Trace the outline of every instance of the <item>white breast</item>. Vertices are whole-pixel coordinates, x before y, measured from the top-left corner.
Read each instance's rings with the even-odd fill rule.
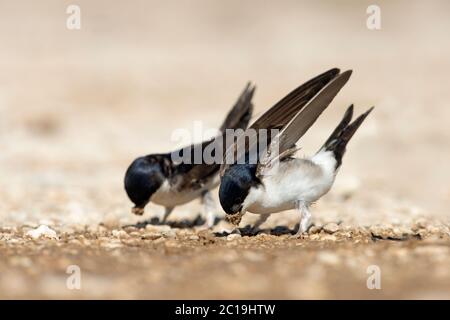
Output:
[[[151,198],[151,202],[167,207],[172,207],[189,202],[200,195],[187,189],[185,192],[178,192],[172,189],[167,179],[160,188],[153,194]]]
[[[168,180],[165,180],[161,187],[153,194],[150,200],[154,203],[160,205],[167,207],[174,207],[180,205],[185,204],[201,196],[204,191],[209,190],[213,188],[218,185],[219,181],[218,176],[210,180],[203,188],[199,188],[194,190],[190,189],[186,189],[181,191],[175,190],[172,188]]]
[[[250,212],[259,214],[274,213],[286,210],[294,209],[297,201],[303,201],[307,203],[313,202],[317,200],[329,191],[334,181],[335,173],[334,169],[336,162],[332,153],[328,152],[321,152],[309,159],[294,159],[281,163],[276,171],[272,172],[262,178],[263,185],[258,188],[252,188],[244,203],[244,209]]]

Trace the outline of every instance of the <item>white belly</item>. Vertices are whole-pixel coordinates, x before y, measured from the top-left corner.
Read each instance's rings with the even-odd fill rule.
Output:
[[[174,207],[180,205],[185,204],[201,196],[203,192],[204,192],[213,188],[218,184],[218,178],[215,178],[210,181],[210,183],[201,188],[195,190],[187,189],[181,192],[172,189],[167,179],[163,184],[152,196],[150,200],[154,203],[160,205],[167,207]]]
[[[290,202],[276,204],[274,203],[260,203],[256,202],[252,204],[248,207],[246,211],[257,214],[268,214],[277,213],[283,211],[290,210],[295,208],[295,201]]]
[[[281,163],[277,172],[272,175],[263,176],[263,185],[258,188],[252,188],[244,203],[244,209],[252,213],[261,214],[275,213],[296,208],[296,202],[302,201],[308,204],[317,200],[329,191],[334,181],[335,176],[334,167],[334,157],[326,160],[323,156],[318,159],[312,158],[311,160],[303,159],[294,159],[290,161]],[[326,155],[327,159],[330,155]]]
[[[184,204],[189,202],[200,196],[203,190],[198,190],[194,191],[190,190],[186,190],[185,192],[176,192],[172,190],[168,187],[163,185],[155,192],[151,198],[151,202],[160,205],[167,207],[172,207]]]

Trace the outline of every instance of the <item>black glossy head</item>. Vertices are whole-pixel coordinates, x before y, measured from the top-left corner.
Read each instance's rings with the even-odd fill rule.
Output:
[[[242,210],[243,204],[252,186],[256,186],[260,183],[259,179],[255,177],[256,165],[241,164],[237,164],[228,168],[222,177],[219,192],[219,197],[222,208],[228,214],[234,214],[239,212]]]
[[[126,173],[124,182],[126,191],[129,198],[135,205],[133,212],[137,214],[142,214],[145,207],[150,200],[151,196],[155,193],[164,182],[165,176],[160,163],[157,158],[150,156],[138,158],[130,165]]]

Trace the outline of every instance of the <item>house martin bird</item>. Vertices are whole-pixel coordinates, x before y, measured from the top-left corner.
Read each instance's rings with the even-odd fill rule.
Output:
[[[215,205],[210,190],[216,187],[219,183],[220,162],[209,164],[205,162],[203,158],[199,161],[180,162],[174,161],[172,155],[190,152],[192,156],[196,154],[203,154],[204,149],[214,147],[215,142],[221,140],[216,137],[210,140],[188,146],[170,153],[152,154],[140,157],[134,160],[126,171],[124,182],[125,189],[129,199],[135,204],[131,212],[137,215],[143,215],[145,206],[150,202],[166,207],[162,223],[166,222],[174,207],[187,203],[197,198],[201,198],[205,220],[205,226],[212,227],[216,219]],[[254,86],[249,83],[241,94],[237,101],[229,112],[220,129],[219,137],[224,137],[227,129],[240,130],[245,130],[251,118],[253,110],[252,98],[255,90]]]
[[[341,73],[339,69],[331,69],[298,87],[266,112],[249,127],[246,132],[252,129],[256,130],[257,140],[246,145],[240,152],[236,146],[239,142],[227,149],[227,155],[233,154],[235,160],[244,159],[242,162],[224,163],[221,168],[221,181],[219,191],[220,203],[227,215],[227,220],[238,225],[245,211],[261,215],[254,228],[259,227],[271,214],[286,210],[297,209],[299,213],[299,228],[296,236],[302,235],[308,228],[311,215],[309,209],[311,205],[329,191],[333,184],[348,142],[371,111],[373,107],[352,121],[353,105],[348,108],[341,121],[317,153],[308,158],[297,158],[293,157],[297,150],[296,143],[312,125],[331,102],[351,76],[351,70]],[[274,137],[268,137],[267,147],[258,151],[255,164],[248,161],[249,156],[260,142],[261,136],[258,132],[259,129],[278,129]]]

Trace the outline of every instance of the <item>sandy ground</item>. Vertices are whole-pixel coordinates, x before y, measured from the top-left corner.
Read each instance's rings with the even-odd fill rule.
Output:
[[[382,14],[382,30],[374,31],[366,29],[366,8],[371,3],[364,1],[265,1],[222,1],[134,1],[114,4],[108,1],[78,1],[82,15],[81,30],[66,30],[66,9],[70,1],[0,1],[0,298],[450,298],[449,245],[450,170],[449,87],[450,57],[448,1],[378,1]],[[222,118],[248,80],[256,82],[256,117],[301,82],[334,66],[355,70],[351,80],[316,124],[300,142],[303,154],[311,154],[321,145],[351,102],[359,113],[375,104],[376,109],[351,142],[333,190],[312,209],[315,226],[305,239],[293,239],[288,233],[296,225],[296,213],[288,212],[271,217],[259,235],[225,236],[223,222],[210,232],[198,230],[178,221],[193,221],[201,210],[197,201],[176,209],[171,218],[172,226],[125,227],[141,221],[130,213],[130,204],[121,186],[126,167],[137,155],[167,151],[182,145],[171,137],[176,128],[193,131],[197,122],[205,129],[219,127]],[[67,266],[78,265],[82,273],[82,290],[67,290]],[[373,264],[381,269],[381,290],[367,289],[367,268]],[[57,239],[34,239],[25,234],[43,224],[56,231]],[[144,219],[161,216],[162,208],[149,205]],[[336,232],[321,230],[329,222],[339,225]],[[249,215],[240,227],[250,224],[255,217]]]
[[[0,253],[8,259],[0,262],[2,273],[1,289],[4,298],[77,298],[222,299],[242,298],[253,299],[368,299],[391,298],[424,299],[444,299],[449,297],[450,280],[448,274],[448,266],[450,262],[449,229],[445,226],[432,226],[420,221],[411,228],[373,227],[368,229],[341,225],[337,231],[313,227],[306,239],[295,239],[282,226],[271,231],[249,236],[215,234],[210,231],[199,231],[149,225],[145,228],[128,227],[124,230],[99,227],[76,230],[69,228],[60,229],[59,240],[32,240],[25,235],[28,228],[2,230]],[[77,291],[70,283],[71,274],[66,274],[75,263],[80,269],[80,287]],[[379,290],[367,284],[368,279],[373,273],[374,266],[380,270]]]

